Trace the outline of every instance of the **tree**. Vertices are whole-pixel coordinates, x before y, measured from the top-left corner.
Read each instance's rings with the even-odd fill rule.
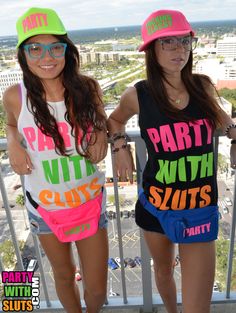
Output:
[[[219,94],[220,96],[225,98],[227,100],[232,103],[232,117],[236,117],[236,89],[233,89],[223,88],[219,90]]]
[[[226,157],[220,153],[218,155],[218,167],[219,169],[222,173],[226,171],[228,166],[226,159]]]
[[[0,251],[1,257],[3,264],[6,269],[10,268],[15,265],[16,261],[16,258],[14,246],[11,240],[7,239],[9,240],[6,240],[0,244]],[[20,250],[24,250],[23,249],[25,242],[22,240],[18,242]]]
[[[226,240],[220,236],[218,240],[216,242],[216,279],[220,284],[223,290],[226,288],[226,276],[228,264],[228,260],[229,242],[230,241]],[[236,265],[234,261],[233,265],[232,274],[231,286],[232,290],[236,290]],[[234,253],[235,256],[236,251],[236,247]]]

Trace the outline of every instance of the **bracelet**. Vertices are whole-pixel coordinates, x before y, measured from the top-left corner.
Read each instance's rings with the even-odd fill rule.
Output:
[[[114,133],[113,135],[109,137],[109,139],[112,145],[114,144],[114,142],[118,140],[123,138],[124,139],[125,139],[126,144],[128,139],[128,138],[127,134],[123,133]]]
[[[236,124],[231,124],[227,126],[225,130],[225,135],[229,138],[230,138],[229,135],[229,130],[232,128],[236,128]]]
[[[236,144],[236,139],[232,139],[234,140],[231,140],[231,144]]]
[[[130,145],[126,143],[124,144],[120,147],[114,148],[113,147],[111,151],[112,153],[113,154],[114,154],[120,150],[123,149],[130,148]]]

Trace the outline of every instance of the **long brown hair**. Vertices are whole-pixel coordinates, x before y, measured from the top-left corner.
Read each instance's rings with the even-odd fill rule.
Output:
[[[212,124],[214,128],[216,128],[222,125],[222,120],[220,116],[219,109],[219,105],[215,97],[209,91],[209,85],[213,87],[217,95],[219,96],[214,86],[209,77],[205,75],[196,74],[192,74],[193,54],[191,50],[188,61],[184,67],[181,72],[181,77],[184,84],[190,96],[196,100],[196,104],[209,120]],[[175,119],[190,120],[194,120],[194,117],[187,116],[184,111],[176,108],[172,105],[170,101],[165,87],[164,82],[169,83],[165,76],[164,70],[158,62],[156,55],[154,46],[155,42],[153,41],[145,52],[147,83],[152,95],[154,98],[159,108],[169,116]]]
[[[106,129],[106,122],[105,117],[99,111],[99,106],[103,103],[98,92],[98,86],[95,80],[79,73],[80,63],[78,50],[71,40],[65,35],[54,35],[59,41],[67,44],[67,48],[65,54],[65,65],[62,73],[62,83],[65,89],[64,93],[64,97],[66,109],[65,118],[72,128],[71,134],[74,135],[76,151],[80,154],[88,158],[87,145],[93,145],[96,141],[96,136],[85,145],[85,139],[91,125],[93,126],[93,131]],[[28,109],[33,113],[35,123],[45,135],[52,137],[55,144],[55,149],[58,154],[68,156],[70,151],[66,151],[64,140],[58,129],[56,118],[50,112],[46,99],[45,89],[39,77],[32,73],[27,64],[24,49],[22,43],[18,50],[18,60],[23,72],[23,79],[27,92],[27,98],[31,103],[27,102]],[[82,130],[82,137],[81,141],[83,152],[79,149],[78,136]]]

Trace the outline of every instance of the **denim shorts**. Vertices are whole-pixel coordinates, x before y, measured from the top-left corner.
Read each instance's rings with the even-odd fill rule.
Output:
[[[28,211],[28,215],[29,219],[31,233],[35,235],[48,234],[49,234],[53,233],[49,227],[44,221],[42,218],[35,215],[30,211]],[[107,213],[105,212],[101,214],[99,222],[99,228],[101,229],[109,227],[108,226],[108,224]]]

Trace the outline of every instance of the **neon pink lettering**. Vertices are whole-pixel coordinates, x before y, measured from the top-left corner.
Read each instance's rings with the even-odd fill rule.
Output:
[[[158,132],[157,129],[153,128],[149,128],[151,129],[147,129],[147,134],[148,132],[149,137],[153,144],[156,152],[160,152],[159,151],[157,144],[158,143],[160,142],[160,137]]]
[[[197,121],[193,123],[194,122],[190,122],[189,125],[189,126],[193,128],[195,135],[195,146],[201,146],[202,144],[202,138],[201,129],[201,125],[203,125],[203,120],[197,120]]]
[[[206,224],[207,232],[210,232],[210,228],[211,224],[210,222]]]
[[[24,33],[32,29],[39,27],[46,26],[48,25],[47,18],[47,14],[37,13],[31,15],[26,17],[22,22],[23,29]]]
[[[195,235],[197,235],[201,234],[200,226],[196,226],[195,229]]]
[[[4,271],[3,271],[1,275],[2,277],[2,283],[6,283],[9,275],[8,273],[10,272]]]
[[[26,17],[22,22],[23,29],[24,33],[32,28],[31,23],[30,17]]]
[[[177,147],[172,133],[169,125],[162,125],[160,128],[160,134],[161,140],[163,147],[164,151],[177,151]]]
[[[182,150],[186,148],[186,149],[191,147],[192,145],[191,136],[190,138],[189,131],[189,127],[187,123],[183,122],[178,122],[180,123],[175,123],[174,126],[176,138],[177,143],[179,151],[180,150]]]
[[[206,224],[199,225],[192,227],[184,229],[184,236],[189,237],[194,235],[198,235],[203,234],[206,232],[210,232],[210,230],[211,222],[210,222]]]
[[[212,130],[213,132],[212,126],[207,119],[203,119],[203,123],[204,122],[207,129],[207,144],[210,144],[212,141]]]
[[[65,147],[71,147],[71,139],[69,133],[69,128],[67,123],[63,122],[59,122],[58,125],[58,129],[63,138],[65,145]]]
[[[40,129],[38,129],[38,151],[45,151],[47,148],[47,150],[51,150],[54,149],[55,146],[52,137],[46,136],[46,135],[42,133]]]
[[[25,135],[27,142],[30,146],[33,151],[35,151],[35,149],[33,145],[33,141],[34,143],[36,139],[35,131],[33,127],[26,127],[22,129],[24,130],[23,131]]]

